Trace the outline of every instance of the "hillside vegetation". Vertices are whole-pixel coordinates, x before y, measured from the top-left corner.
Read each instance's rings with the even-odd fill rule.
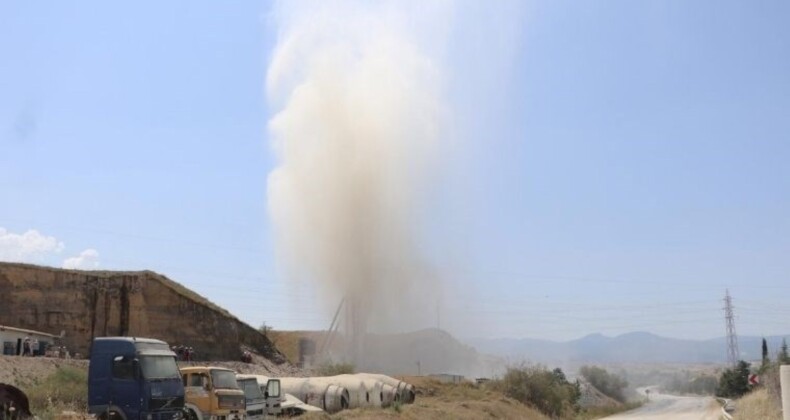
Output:
[[[766,420],[782,420],[781,406],[777,405],[772,399],[767,389],[761,388],[746,395],[736,402],[736,410],[733,414],[734,420],[751,420],[755,419]]]
[[[306,419],[370,419],[388,418],[411,419],[469,419],[492,418],[537,420],[560,419],[564,420],[593,419],[627,409],[624,405],[590,406],[580,404],[580,387],[576,382],[568,381],[560,369],[549,370],[541,366],[525,366],[511,369],[504,378],[479,385],[469,382],[454,384],[443,383],[429,377],[406,376],[400,378],[416,387],[417,399],[414,404],[398,405],[385,409],[362,409],[348,410],[332,415],[315,413]],[[67,411],[85,415],[87,402],[87,361],[38,358],[2,357],[0,361],[0,381],[18,386],[29,396],[32,412],[43,420],[58,417],[62,412]],[[247,373],[267,373],[266,365],[248,364],[237,362],[213,362],[218,365]],[[588,394],[589,390],[582,386],[581,394]]]
[[[531,407],[521,403],[488,386],[477,386],[471,383],[447,384],[426,377],[406,377],[402,379],[416,386],[418,394],[415,404],[397,405],[387,409],[358,409],[342,411],[333,415],[321,414],[313,414],[303,417],[310,420],[321,419],[349,419],[366,420],[394,418],[410,420],[427,419],[468,420],[488,418],[536,420],[549,420],[550,418]]]

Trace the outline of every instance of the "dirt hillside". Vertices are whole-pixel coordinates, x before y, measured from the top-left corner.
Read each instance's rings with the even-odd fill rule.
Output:
[[[16,263],[0,263],[0,295],[4,298],[0,310],[0,324],[58,334],[62,331],[66,334],[62,341],[72,352],[87,355],[92,338],[100,336],[137,336],[158,338],[175,345],[180,344],[193,347],[199,360],[237,360],[241,357],[240,345],[247,347],[276,364],[286,363],[286,359],[264,335],[208,300],[162,275],[149,271],[132,272],[67,270]]]

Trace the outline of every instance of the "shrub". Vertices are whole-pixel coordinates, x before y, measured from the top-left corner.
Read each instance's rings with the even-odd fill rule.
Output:
[[[750,389],[748,381],[750,365],[748,362],[743,361],[739,361],[735,368],[731,369],[726,369],[722,374],[719,380],[719,385],[717,391],[717,396],[731,398],[737,398],[749,392]]]
[[[65,366],[57,369],[54,373],[43,380],[29,387],[26,391],[33,414],[37,414],[49,417],[45,414],[57,409],[68,409],[78,411],[87,411],[87,371],[72,367]]]
[[[580,374],[594,387],[606,395],[620,402],[625,402],[624,389],[628,386],[628,382],[623,378],[615,374],[611,374],[604,369],[596,366],[582,366],[580,369]]]
[[[506,373],[502,379],[492,382],[492,386],[508,396],[525,404],[533,406],[545,414],[555,418],[569,416],[578,411],[578,402],[581,395],[579,384],[568,382],[564,374],[560,368],[550,371],[544,366],[523,366],[508,368]]]
[[[343,374],[351,374],[355,373],[355,366],[350,363],[331,363],[321,364],[317,369],[318,376],[333,376]]]
[[[400,413],[401,413],[402,409],[402,405],[400,401],[397,401],[393,403],[391,407],[395,412]]]

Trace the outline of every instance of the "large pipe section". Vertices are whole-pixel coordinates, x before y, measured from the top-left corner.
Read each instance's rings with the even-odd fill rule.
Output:
[[[335,383],[339,384],[348,389],[352,400],[351,406],[370,407],[378,408],[387,407],[401,400],[396,388],[375,378],[361,374],[345,374],[330,377],[326,377],[326,379]]]
[[[335,413],[347,408],[351,407],[350,400],[350,391],[345,388],[341,385],[320,377],[313,377],[311,378],[279,378],[283,392],[290,394],[307,404],[320,408],[329,413]]]
[[[414,403],[415,393],[412,385],[386,375],[361,373],[359,374],[346,374],[327,377],[315,377],[299,378],[289,377],[279,378],[283,392],[294,396],[305,403],[321,408],[330,413],[334,413],[347,408],[383,408],[399,402],[408,403]],[[265,384],[268,378],[261,375],[255,375],[260,383]]]
[[[392,377],[382,374],[359,373],[358,375],[381,381],[385,384],[395,388],[398,395],[398,399],[401,403],[410,404],[415,401],[415,391],[412,385]]]

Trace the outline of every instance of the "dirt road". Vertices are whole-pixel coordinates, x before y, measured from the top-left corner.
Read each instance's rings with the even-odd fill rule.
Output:
[[[631,411],[608,417],[602,420],[718,420],[722,412],[719,404],[712,397],[688,397],[665,394],[660,394],[654,390],[649,393],[650,401],[641,407]],[[644,394],[644,389],[639,390]]]

